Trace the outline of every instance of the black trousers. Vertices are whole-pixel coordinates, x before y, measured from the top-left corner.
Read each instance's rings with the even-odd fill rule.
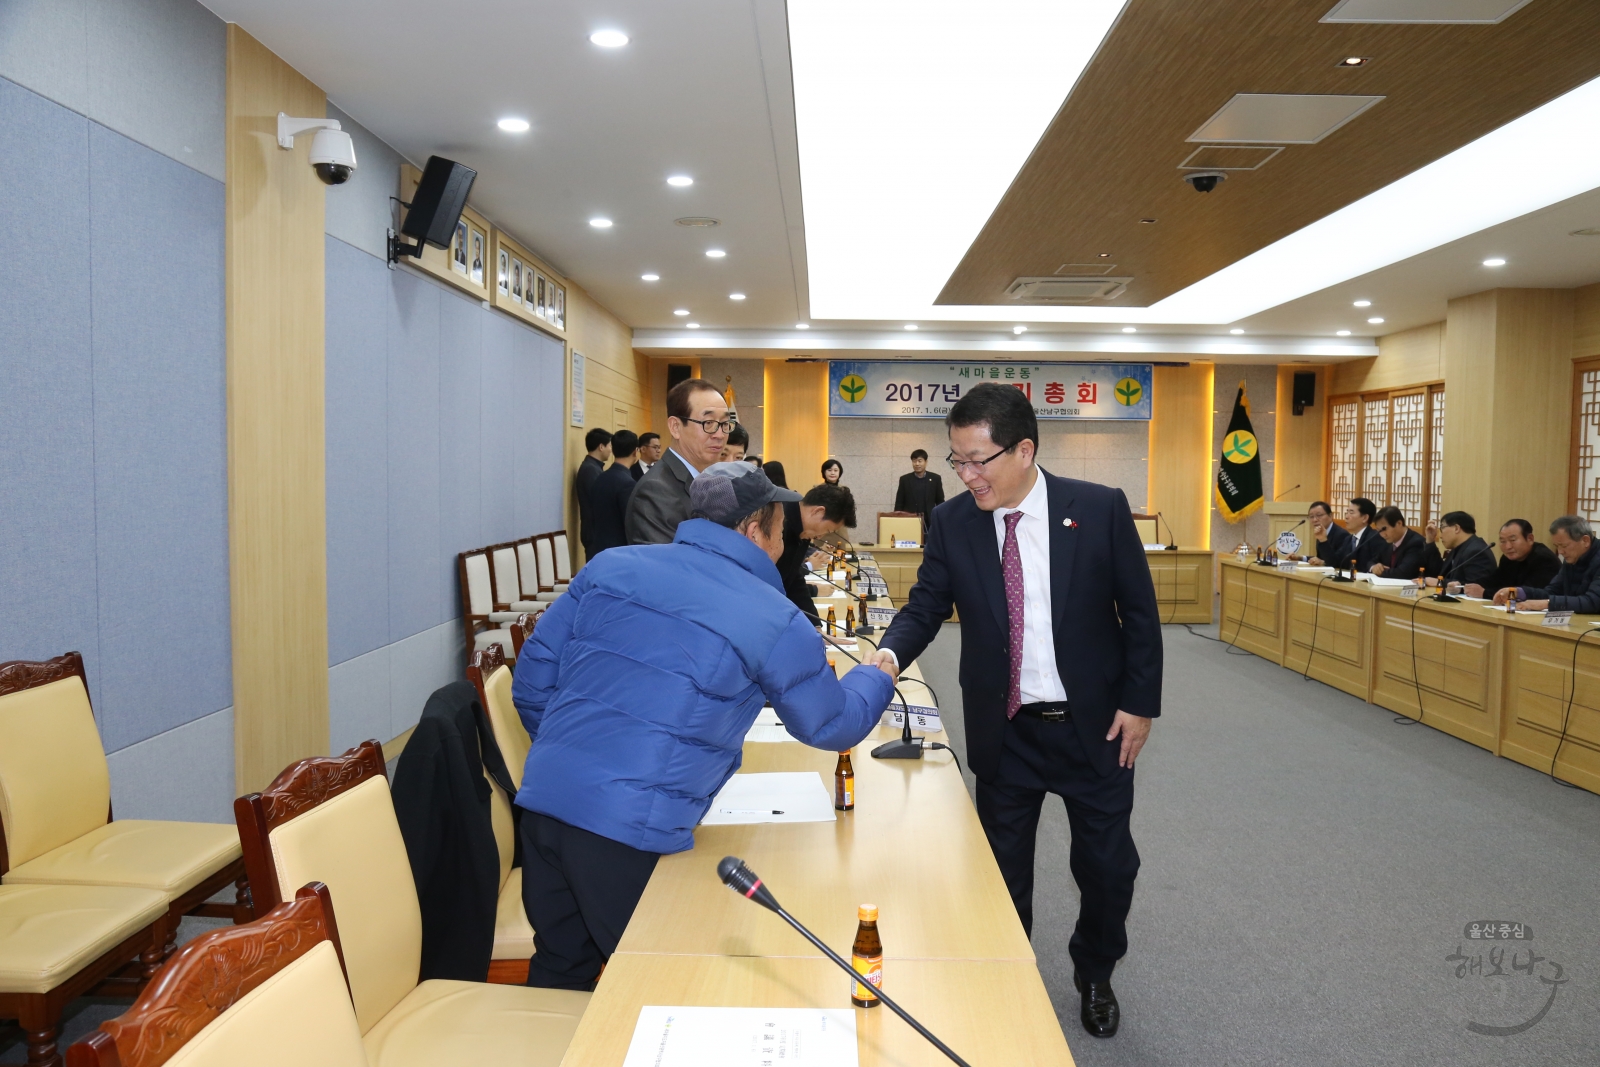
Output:
[[[1071,830],[1070,867],[1080,893],[1080,913],[1068,950],[1084,981],[1106,981],[1127,950],[1126,921],[1140,860],[1129,829],[1134,793],[1132,768],[1118,768],[1102,778],[1088,760],[1075,725],[1070,721],[1049,723],[1019,715],[1007,729],[998,773],[992,781],[978,780],[976,810],[1026,932],[1032,931],[1036,831],[1045,794],[1054,793],[1064,800]]]
[[[522,900],[534,932],[535,953],[530,964],[527,986],[592,991],[603,965],[614,952],[660,856],[656,853],[641,851],[542,814],[523,810],[519,822],[523,851]]]

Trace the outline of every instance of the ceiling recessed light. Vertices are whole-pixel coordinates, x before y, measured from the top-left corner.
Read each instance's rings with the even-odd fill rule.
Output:
[[[648,282],[654,282],[659,280],[660,276],[655,273],[646,273],[641,275],[641,280]]]
[[[1484,260],[1483,265],[1487,267],[1499,267],[1505,265],[1506,259],[1496,257]]]
[[[739,292],[729,293],[729,300],[742,301],[746,299],[746,294]]]
[[[596,217],[589,220],[589,225],[594,228],[601,229],[609,229],[614,225],[611,219],[603,217]]]
[[[1155,224],[1158,220],[1155,218],[1141,218],[1139,221],[1140,224]]]
[[[1110,258],[1112,254],[1108,252],[1104,252],[1097,254],[1097,258]]]
[[[507,117],[498,120],[497,125],[500,130],[510,133],[520,133],[527,132],[530,128],[530,122],[523,118]]]
[[[694,185],[694,180],[691,176],[685,175],[671,175],[666,180],[670,186],[679,187],[687,187]]]
[[[1350,56],[1341,60],[1337,65],[1343,67],[1357,67],[1362,66],[1371,61],[1369,57]]]
[[[1584,228],[1570,231],[1570,236],[1600,236],[1600,228]]]
[[[675,224],[680,226],[689,227],[709,228],[718,226],[721,222],[717,219],[708,217],[684,217],[675,220]]]
[[[699,323],[695,322],[690,322],[685,325],[689,329],[697,329],[701,328]]]
[[[630,39],[625,33],[614,29],[605,29],[591,34],[589,40],[595,45],[605,48],[618,48],[627,45]]]
[[[1357,300],[1353,302],[1353,307],[1363,308],[1371,306],[1371,301],[1363,299],[1361,300]]]
[[[1235,328],[1228,331],[1233,335],[1240,335],[1244,334],[1244,330],[1239,328]]]
[[[1124,326],[1121,332],[1126,333],[1133,333],[1137,332],[1136,328],[1131,326]]]
[[[1013,335],[1020,335],[1028,331],[1028,327],[1021,325],[1013,326]]]
[[[1372,317],[1367,319],[1367,323],[1375,325],[1382,324],[1386,321],[1383,317]]]
[[[796,329],[805,330],[809,329],[810,325],[806,323],[797,323],[795,327]]]
[[[906,324],[903,328],[908,331],[915,331],[919,329],[919,326],[914,324]]]
[[[680,317],[689,315],[690,311],[687,309],[680,309],[682,308],[674,310],[673,314]]]
[[[1336,331],[1336,335],[1341,337],[1350,336],[1351,331],[1347,329]]]
[[[719,249],[708,249],[705,253],[706,257],[717,259],[724,258],[726,254],[725,250]]]

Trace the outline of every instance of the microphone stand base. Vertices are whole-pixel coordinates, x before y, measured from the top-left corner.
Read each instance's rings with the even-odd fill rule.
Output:
[[[1356,579],[1335,574],[1331,579],[1332,582],[1338,583],[1353,584],[1356,580]]]
[[[1177,551],[1179,547],[1175,544],[1166,544],[1163,549],[1165,551]]]
[[[879,746],[872,750],[871,755],[878,759],[921,759],[924,753],[923,746],[923,738],[915,737],[909,740],[902,738]]]

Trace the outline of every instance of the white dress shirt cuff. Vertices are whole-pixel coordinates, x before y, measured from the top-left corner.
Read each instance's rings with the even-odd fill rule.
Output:
[[[900,665],[898,657],[892,649],[879,647],[881,648],[879,650],[886,653],[894,662],[897,673],[900,669]]]

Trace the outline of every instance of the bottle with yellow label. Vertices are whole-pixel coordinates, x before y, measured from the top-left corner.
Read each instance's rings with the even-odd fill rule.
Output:
[[[856,629],[857,622],[854,605],[847,607],[846,624],[846,628],[845,632],[847,636],[853,635]]]
[[[836,767],[836,789],[835,806],[837,810],[852,811],[854,804],[854,774],[849,750],[840,752]]]
[[[827,623],[827,632],[829,636],[837,636],[837,617],[835,607],[829,606],[826,619]]]
[[[874,904],[861,904],[858,910],[858,929],[852,950],[852,965],[860,978],[852,983],[851,1001],[855,1006],[867,1008],[874,1007],[880,1003],[875,991],[881,987],[883,978],[883,951],[877,927],[878,907]]]

